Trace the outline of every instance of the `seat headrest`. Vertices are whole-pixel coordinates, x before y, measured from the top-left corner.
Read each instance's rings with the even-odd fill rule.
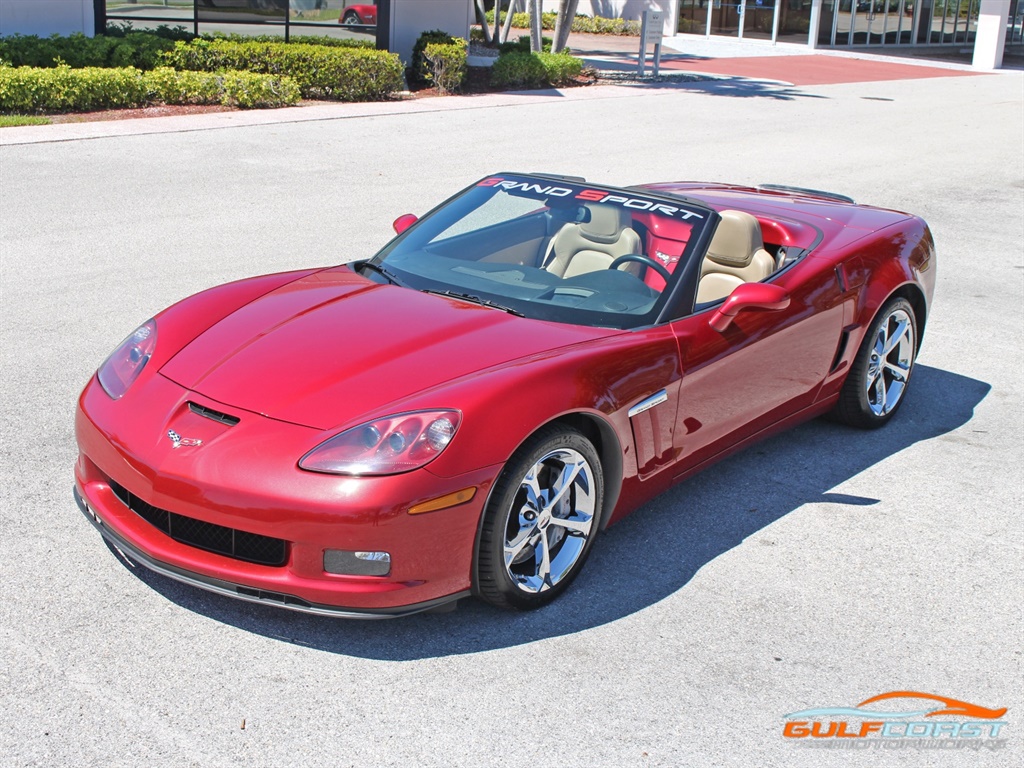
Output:
[[[749,265],[755,253],[763,248],[763,239],[760,225],[756,218],[748,213],[732,210],[724,210],[719,213],[721,217],[706,256],[714,262],[725,266],[742,268]]]
[[[629,212],[616,206],[592,204],[586,206],[589,212],[589,220],[579,223],[579,231],[585,238],[594,242],[608,244],[616,242],[619,238],[622,231],[630,227],[632,222]]]

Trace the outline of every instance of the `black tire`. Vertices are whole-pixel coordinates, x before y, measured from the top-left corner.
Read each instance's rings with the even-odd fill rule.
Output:
[[[889,300],[876,315],[863,341],[844,384],[833,414],[839,421],[858,428],[871,429],[881,427],[893,417],[905,398],[917,352],[918,333],[916,316],[910,303],[905,299],[897,297]],[[896,342],[886,351],[895,335]]]
[[[358,25],[363,23],[357,13],[353,11],[349,11],[343,15],[343,24],[348,25]]]
[[[599,456],[590,441],[576,430],[561,425],[552,425],[539,430],[514,453],[500,475],[485,511],[478,548],[476,594],[499,608],[525,610],[537,608],[548,603],[564,591],[581,570],[591,550],[598,531],[604,494],[602,471]],[[545,549],[548,568],[545,575]]]

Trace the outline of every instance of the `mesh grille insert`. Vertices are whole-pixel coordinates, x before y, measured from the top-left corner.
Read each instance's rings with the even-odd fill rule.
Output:
[[[178,542],[246,562],[277,567],[284,565],[287,559],[287,542],[280,539],[242,531],[210,523],[171,512],[153,506],[128,491],[111,479],[110,487],[119,500],[134,513]]]

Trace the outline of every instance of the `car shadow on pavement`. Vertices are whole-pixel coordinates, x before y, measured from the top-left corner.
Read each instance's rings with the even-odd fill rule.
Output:
[[[872,466],[917,443],[942,436],[967,424],[991,387],[982,381],[919,364],[914,372],[914,386],[900,412],[884,430],[860,431],[818,419],[748,448],[668,491],[601,535],[583,572],[567,593],[541,610],[525,613],[502,612],[472,598],[461,601],[455,611],[380,621],[359,621],[313,616],[231,599],[183,585],[140,567],[132,571],[166,598],[191,611],[248,632],[333,653],[379,660],[403,661],[490,651],[583,631],[621,619],[661,601],[685,587],[698,570],[775,521],[811,502],[869,505],[885,501],[837,493],[831,490]]]

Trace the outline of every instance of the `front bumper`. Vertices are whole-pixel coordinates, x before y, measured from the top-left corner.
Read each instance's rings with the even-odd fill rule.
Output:
[[[76,487],[72,492],[79,508],[107,542],[128,559],[168,578],[215,593],[251,602],[268,604],[310,614],[355,619],[372,619],[395,618],[436,609],[470,595],[469,590],[420,603],[394,608],[353,610],[330,605],[311,603],[296,596],[244,586],[213,577],[191,572],[153,558],[104,523],[83,498]]]
[[[232,597],[320,615],[369,618],[407,615],[436,607],[470,594],[473,551],[481,512],[498,468],[486,468],[444,479],[423,469],[396,476],[353,478],[312,473],[297,469],[296,462],[323,434],[249,413],[231,411],[242,420],[229,428],[207,420],[189,421],[187,401],[230,410],[158,378],[140,394],[149,397],[145,403],[129,410],[105,395],[93,381],[82,394],[76,416],[76,435],[80,451],[75,467],[75,500],[106,540],[132,560],[173,579]],[[164,529],[125,501],[125,494],[143,501],[147,511],[172,515],[189,524],[230,536],[271,539],[284,545],[282,558],[273,562],[248,559],[221,548],[196,545]],[[330,573],[323,567],[326,550],[389,552],[391,571],[383,576]],[[416,515],[407,513],[413,505],[472,486],[476,488],[474,499],[462,505]],[[169,424],[186,436],[203,437],[201,448],[178,449],[166,437]]]

